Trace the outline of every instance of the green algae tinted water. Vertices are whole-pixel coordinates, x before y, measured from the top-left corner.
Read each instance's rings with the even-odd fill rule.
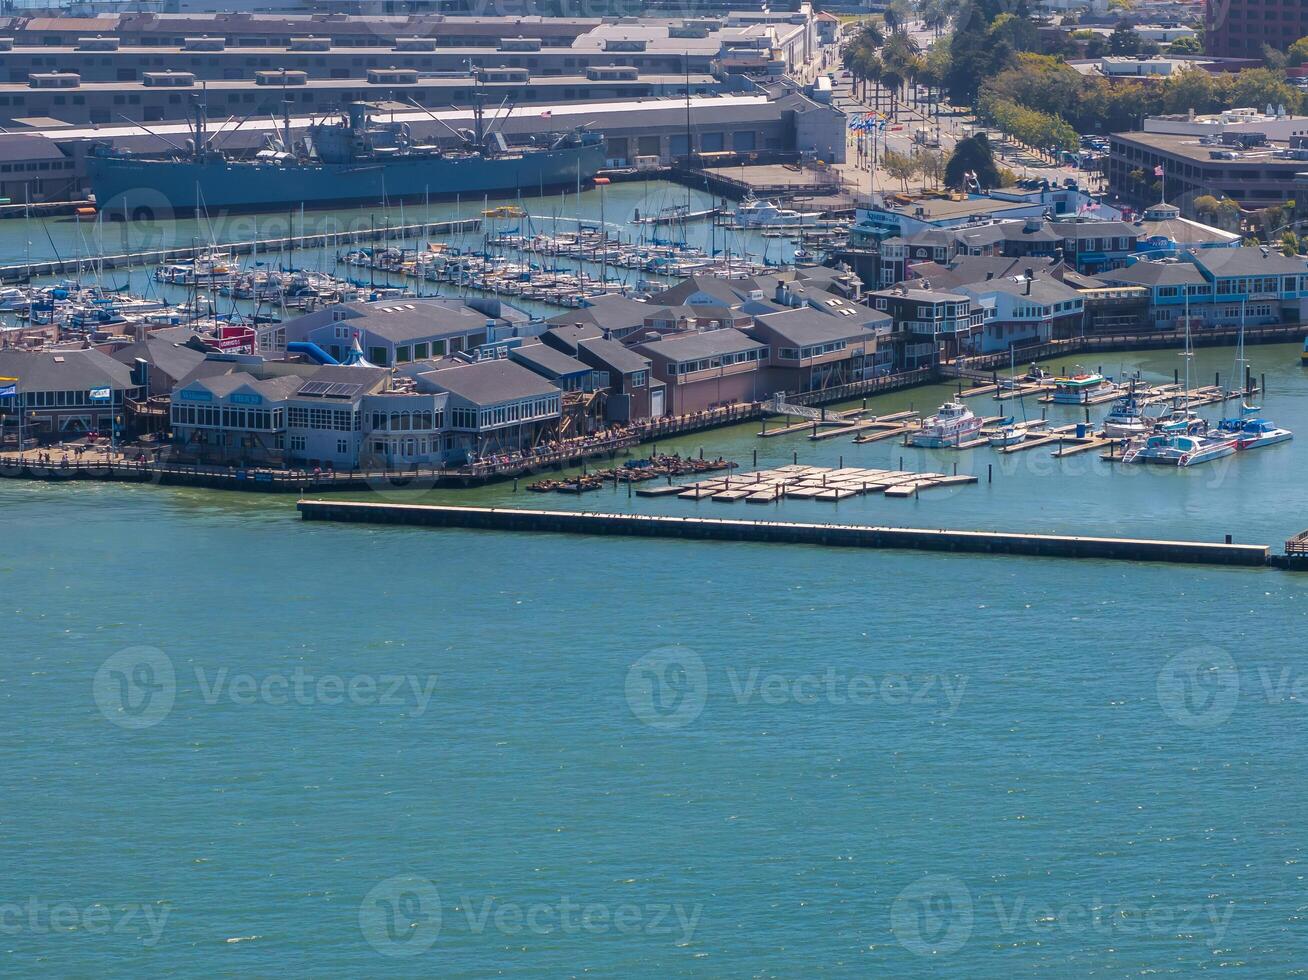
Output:
[[[6,975],[614,976],[1289,975],[1303,966],[1307,578],[1276,571],[301,524],[290,500],[153,486],[0,484],[0,733],[6,781],[0,831],[0,950]],[[993,472],[993,481],[905,500],[789,501],[774,508],[637,499],[607,489],[580,499],[496,487],[467,493],[394,491],[400,499],[1067,531],[1277,543],[1308,524],[1303,487],[1308,385],[1291,346],[1250,352],[1268,379],[1267,416],[1300,432],[1297,441],[1187,472],[1123,471],[1082,458],[1012,462],[985,450],[959,456],[960,471]],[[761,463],[904,464],[939,470],[949,458],[887,444],[758,439],[743,426],[661,446]],[[1120,356],[1103,367],[1170,377],[1175,352]],[[918,389],[878,401],[883,410],[936,404],[946,390]],[[1229,371],[1231,351],[1200,352],[1202,371]]]

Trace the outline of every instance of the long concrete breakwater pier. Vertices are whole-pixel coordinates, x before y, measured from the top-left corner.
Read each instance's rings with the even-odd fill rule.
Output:
[[[654,537],[865,548],[922,550],[1049,557],[1250,566],[1266,566],[1270,547],[1259,545],[956,530],[941,530],[834,524],[692,518],[666,516],[358,502],[306,499],[296,505],[304,520],[332,521],[506,531]]]
[[[410,241],[418,238],[474,232],[481,228],[482,218],[476,217],[395,225],[344,228],[272,238],[223,243],[138,250],[91,256],[85,255],[0,265],[0,282],[27,282],[30,278],[75,273],[87,268],[110,269],[188,262],[200,255],[215,252],[234,256],[332,246],[345,246],[371,242]]]

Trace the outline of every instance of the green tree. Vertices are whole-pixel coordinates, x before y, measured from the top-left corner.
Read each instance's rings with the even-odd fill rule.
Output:
[[[1211,113],[1222,107],[1222,93],[1213,74],[1203,69],[1191,69],[1174,73],[1161,83],[1162,109],[1169,113],[1184,113],[1191,109],[1201,113]]]
[[[1308,62],[1308,37],[1304,37],[1296,41],[1290,45],[1287,51],[1287,59],[1289,64],[1297,66]]]
[[[1119,21],[1108,41],[1109,52],[1114,55],[1134,55],[1140,53],[1142,41],[1138,33],[1125,21]]]
[[[1269,105],[1275,107],[1284,106],[1291,112],[1298,110],[1302,102],[1302,95],[1294,88],[1285,82],[1281,73],[1268,69],[1259,68],[1242,71],[1232,77],[1229,105],[1254,107],[1261,109]]]
[[[945,159],[942,153],[935,149],[925,148],[918,151],[914,158],[916,173],[921,176],[924,187],[928,182],[933,186],[938,186],[943,176],[945,167]]]
[[[1001,186],[1000,175],[995,162],[993,149],[985,133],[978,133],[957,142],[945,165],[944,180],[947,187],[962,189],[965,185],[967,174],[974,173],[979,186],[983,188],[990,188]]]
[[[1196,54],[1203,54],[1203,43],[1201,39],[1193,35],[1178,38],[1169,44],[1168,53],[1173,55]]]
[[[1217,213],[1219,206],[1219,201],[1214,195],[1204,194],[1196,197],[1193,202],[1193,207],[1196,213],[1202,218],[1213,218]]]
[[[886,150],[880,162],[880,166],[890,177],[899,181],[901,185],[901,190],[907,191],[908,182],[917,172],[917,163],[911,156],[891,150]]]

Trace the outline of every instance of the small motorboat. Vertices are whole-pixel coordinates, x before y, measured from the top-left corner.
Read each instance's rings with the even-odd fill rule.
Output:
[[[1222,420],[1217,427],[1221,434],[1234,436],[1237,442],[1237,448],[1241,451],[1263,447],[1291,440],[1294,433],[1290,430],[1278,427],[1267,419],[1242,417]]]
[[[984,422],[959,401],[950,401],[942,405],[936,414],[924,419],[920,429],[909,433],[907,439],[909,445],[930,448],[956,446],[977,436]]]

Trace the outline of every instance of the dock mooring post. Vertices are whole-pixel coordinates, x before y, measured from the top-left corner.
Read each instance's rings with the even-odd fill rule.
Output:
[[[838,468],[843,469],[843,455],[842,453],[839,457],[839,464]]]
[[[993,464],[987,464],[987,484],[992,483],[992,475]]]
[[[513,491],[514,493],[518,492],[518,481],[516,477],[513,480]]]
[[[797,466],[797,451],[792,451],[792,463]]]
[[[899,458],[899,462],[898,469],[902,471],[903,469],[903,459],[902,454]]]
[[[757,468],[757,450],[756,447],[753,451],[753,466]]]

